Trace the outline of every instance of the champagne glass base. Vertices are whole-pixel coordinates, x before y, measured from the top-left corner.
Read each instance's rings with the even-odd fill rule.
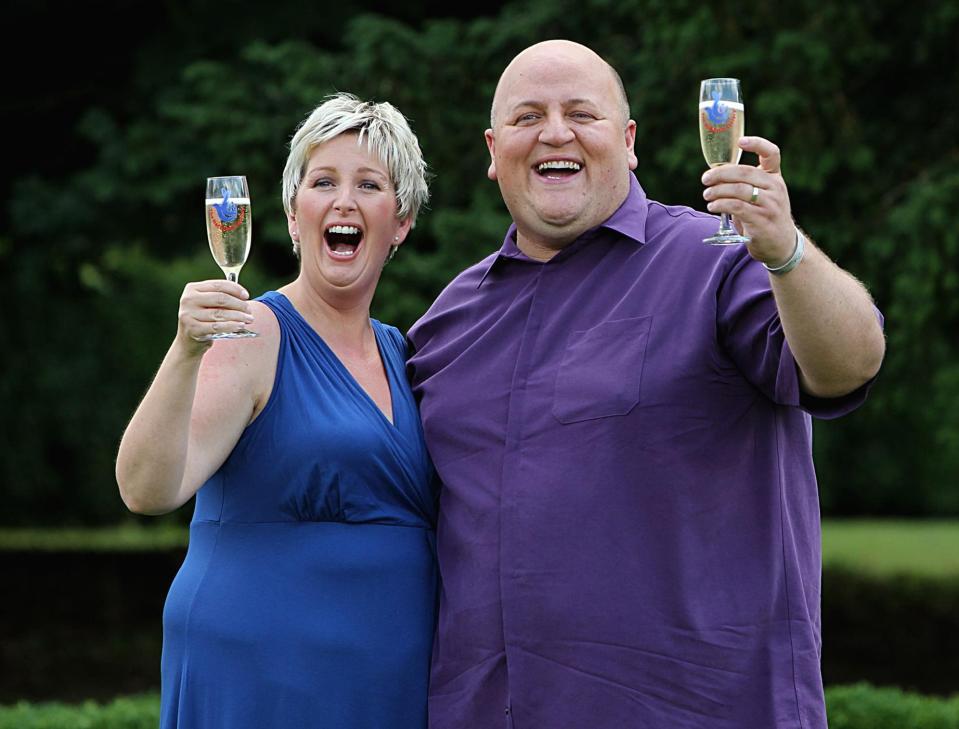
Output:
[[[730,233],[718,233],[712,236],[703,239],[702,243],[720,246],[747,244],[752,240],[748,237],[735,232]]]
[[[235,332],[228,332],[212,334],[196,338],[199,341],[212,341],[224,339],[236,339],[257,337],[258,333],[248,330],[242,329]]]

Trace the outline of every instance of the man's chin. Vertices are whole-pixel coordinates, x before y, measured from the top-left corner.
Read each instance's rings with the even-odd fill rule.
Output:
[[[587,229],[576,216],[569,218],[555,218],[551,220],[538,219],[531,225],[517,225],[520,238],[533,242],[544,248],[559,250],[573,242]]]
[[[517,211],[528,225],[544,228],[551,227],[564,227],[574,222],[584,211],[580,208],[567,205],[534,205],[525,206]],[[515,221],[517,216],[513,215]]]
[[[533,211],[543,224],[552,227],[565,227],[575,223],[584,213],[583,207],[564,205],[554,205],[550,206],[537,206]]]
[[[537,227],[540,234],[546,237],[554,237],[558,239],[574,239],[591,226],[584,218],[580,211],[566,213],[540,216]]]
[[[512,216],[519,230],[526,233],[531,238],[550,243],[552,247],[561,247],[579,236],[582,232],[604,221],[601,220],[591,226],[587,213],[582,206],[556,205],[532,205],[515,211],[511,210]]]

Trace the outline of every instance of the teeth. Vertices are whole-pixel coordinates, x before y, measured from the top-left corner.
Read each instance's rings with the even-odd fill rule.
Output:
[[[353,226],[335,225],[328,228],[327,232],[342,234],[354,234],[352,235],[360,234],[361,230]]]
[[[551,169],[567,169],[577,171],[581,170],[581,164],[567,160],[557,160],[555,161],[550,161],[542,163],[538,166],[538,171],[542,172]]]

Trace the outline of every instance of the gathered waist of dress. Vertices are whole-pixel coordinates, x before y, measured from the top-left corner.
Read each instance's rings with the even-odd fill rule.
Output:
[[[296,555],[301,564],[311,564],[326,571],[338,563],[340,567],[352,566],[366,570],[373,565],[401,564],[411,559],[432,561],[435,556],[435,535],[432,528],[372,523],[312,522],[256,522],[252,523],[199,521],[192,524],[187,560],[212,558],[214,564],[225,558],[250,570],[255,565],[265,568]]]

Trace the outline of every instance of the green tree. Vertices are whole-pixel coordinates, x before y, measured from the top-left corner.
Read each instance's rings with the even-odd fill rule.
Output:
[[[10,206],[11,232],[0,238],[4,304],[14,312],[6,338],[17,346],[0,379],[8,410],[2,428],[13,455],[0,465],[8,496],[3,521],[113,521],[124,512],[113,487],[112,462],[120,433],[174,332],[176,303],[184,281],[220,275],[205,250],[198,197],[207,174],[241,172],[249,177],[254,201],[254,249],[242,280],[254,294],[293,277],[295,270],[280,200],[279,179],[293,127],[327,94],[338,89],[393,102],[411,119],[433,171],[431,206],[382,279],[373,314],[402,328],[410,326],[455,273],[497,248],[509,220],[495,184],[486,179],[488,156],[482,136],[498,74],[514,54],[534,41],[563,36],[595,47],[621,71],[638,125],[639,179],[652,198],[701,208],[702,161],[693,117],[699,78],[721,75],[741,77],[747,100],[747,130],[780,144],[795,215],[838,263],[868,284],[885,316],[890,352],[867,406],[846,419],[817,426],[817,460],[825,509],[834,513],[959,514],[959,439],[956,270],[959,236],[950,215],[959,185],[959,111],[940,99],[959,84],[954,40],[959,34],[959,10],[953,3],[910,14],[891,0],[869,3],[699,3],[682,0],[538,0],[506,6],[495,18],[424,21],[418,27],[372,15],[350,20],[338,46],[319,48],[304,41],[245,43],[235,53],[164,70],[161,90],[144,80],[123,114],[96,108],[85,113],[80,131],[98,153],[93,164],[65,178],[19,180]]]

